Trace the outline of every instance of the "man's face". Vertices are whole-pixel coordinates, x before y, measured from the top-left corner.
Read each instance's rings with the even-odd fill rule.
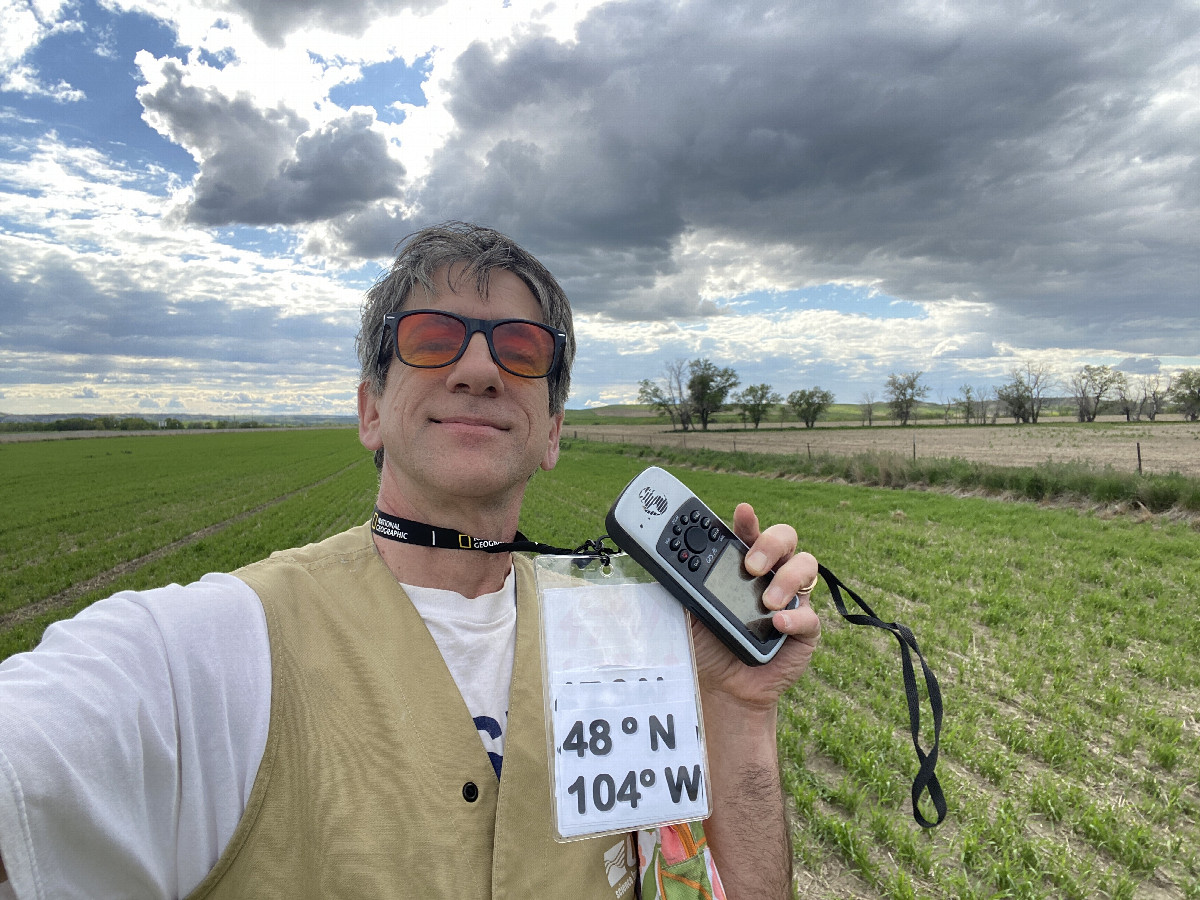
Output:
[[[395,511],[429,515],[461,498],[481,504],[520,502],[527,481],[538,468],[552,469],[557,460],[562,415],[549,415],[548,380],[519,378],[502,370],[491,358],[484,334],[475,333],[461,358],[449,366],[432,369],[412,368],[393,358],[382,395],[373,398],[364,385],[359,388],[360,437],[367,449],[385,448],[382,490],[413,508]],[[473,277],[464,278],[452,289],[446,268],[433,279],[438,290],[431,296],[420,287],[406,300],[405,309],[439,309],[483,319],[522,318],[543,321],[541,309],[523,280],[507,270],[492,270],[486,296],[479,295]]]

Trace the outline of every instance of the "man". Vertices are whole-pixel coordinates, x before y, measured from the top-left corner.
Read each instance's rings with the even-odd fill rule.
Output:
[[[453,222],[415,234],[365,300],[358,346],[363,375],[358,394],[360,439],[380,465],[377,513],[409,525],[370,531],[367,526],[183,588],[119,595],[50,630],[38,650],[0,665],[0,853],[16,896],[274,897],[373,896],[615,896],[603,861],[613,839],[556,844],[549,838],[550,803],[531,574],[525,557],[444,546],[417,537],[424,525],[451,529],[483,541],[512,541],[528,479],[556,463],[574,345],[569,306],[554,278],[532,256],[493,230]],[[755,574],[776,570],[765,600],[789,639],[770,665],[743,666],[703,627],[694,628],[715,810],[704,826],[709,847],[729,897],[789,897],[791,856],[776,757],[776,710],[779,695],[805,671],[820,627],[807,601],[817,567],[785,524],[761,530],[745,503],[735,513],[734,528],[751,547],[746,566]],[[799,608],[781,609],[798,593]]]

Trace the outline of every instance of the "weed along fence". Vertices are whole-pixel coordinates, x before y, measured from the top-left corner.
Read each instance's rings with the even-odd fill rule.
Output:
[[[1171,422],[1167,423],[1040,424],[1036,425],[822,427],[811,429],[732,429],[681,432],[650,426],[625,427],[612,425],[565,426],[563,436],[582,441],[635,444],[681,450],[700,449],[734,452],[783,454],[812,457],[826,455],[847,457],[862,454],[888,454],[913,458],[957,458],[1000,466],[1033,466],[1043,463],[1083,463],[1099,469],[1109,468],[1121,472],[1200,477],[1200,423]]]

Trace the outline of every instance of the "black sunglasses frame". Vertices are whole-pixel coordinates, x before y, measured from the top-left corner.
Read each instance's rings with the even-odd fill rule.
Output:
[[[554,374],[560,366],[566,342],[566,333],[544,323],[520,318],[509,318],[490,320],[474,318],[443,310],[431,309],[414,309],[385,315],[378,357],[379,363],[384,364],[393,356],[405,365],[415,368],[441,368],[455,364],[465,352],[474,334],[483,333],[492,359],[501,369],[517,377],[530,379],[547,378]],[[398,353],[398,328],[400,320],[408,316],[422,313],[439,315],[457,320],[465,326],[466,330],[462,345],[452,359],[437,365],[415,365],[404,360]],[[533,325],[549,333],[554,339],[553,355],[548,372],[542,375],[524,375],[508,368],[499,357],[493,341],[493,328],[508,323],[519,323]]]

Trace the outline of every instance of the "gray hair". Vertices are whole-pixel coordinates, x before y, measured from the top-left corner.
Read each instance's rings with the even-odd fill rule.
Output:
[[[360,330],[356,340],[361,376],[374,396],[382,395],[392,356],[380,361],[379,354],[385,316],[403,308],[414,288],[419,285],[432,294],[436,292],[433,276],[444,267],[463,263],[463,268],[456,275],[458,281],[474,277],[477,291],[486,294],[490,271],[497,269],[507,270],[521,278],[538,302],[544,323],[565,332],[566,341],[560,366],[548,378],[550,413],[563,412],[570,387],[570,373],[575,353],[575,341],[569,301],[555,278],[536,258],[499,231],[463,222],[448,222],[426,228],[407,237],[400,245],[398,254],[389,271],[383,274],[368,291],[362,304]]]

